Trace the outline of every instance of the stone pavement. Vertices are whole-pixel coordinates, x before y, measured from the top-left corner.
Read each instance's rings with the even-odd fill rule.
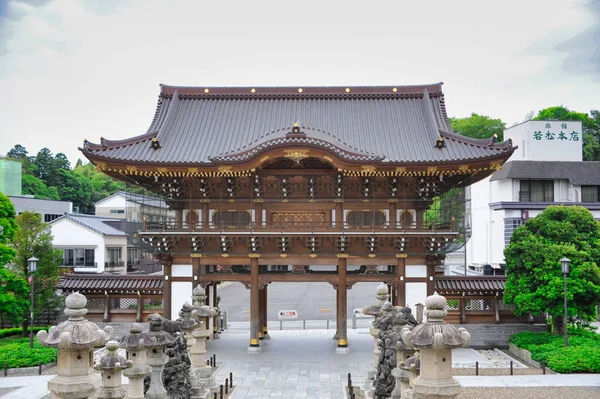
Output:
[[[257,354],[246,354],[248,343],[248,331],[228,332],[221,334],[221,339],[208,341],[207,346],[207,357],[216,354],[217,363],[220,367],[216,375],[216,383],[221,384],[233,372],[235,389],[231,399],[254,398],[346,398],[345,389],[348,373],[352,374],[353,385],[361,385],[373,359],[373,339],[365,329],[349,330],[348,336],[351,353],[347,355],[338,355],[334,353],[335,343],[332,330],[287,330],[270,332],[272,339],[261,341],[262,352]],[[464,387],[538,387],[542,386],[563,387],[575,386],[584,387],[600,387],[600,374],[556,375],[512,376],[460,376],[456,377]],[[0,399],[40,399],[49,393],[46,387],[51,375],[24,377],[0,377]],[[463,365],[480,360],[479,353],[463,349],[461,353],[456,352],[457,365]],[[18,388],[8,392],[12,388]]]

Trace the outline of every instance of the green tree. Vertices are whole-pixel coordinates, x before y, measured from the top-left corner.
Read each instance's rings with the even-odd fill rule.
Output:
[[[17,144],[10,150],[9,151],[6,156],[7,158],[16,159],[24,159],[28,158],[28,152],[26,148],[19,144]]]
[[[596,110],[591,110],[589,115],[585,113],[573,111],[563,106],[555,106],[540,110],[534,120],[563,120],[567,121],[572,120],[582,122],[583,147],[582,152],[583,160],[588,161],[600,161],[600,111]]]
[[[14,273],[3,266],[0,266],[0,281],[3,281],[0,285],[0,324],[9,322],[14,325],[18,325],[22,323],[26,320],[24,316],[27,312],[29,308],[29,288],[27,282],[24,278],[19,277]]]
[[[33,195],[37,198],[43,199],[60,200],[60,199],[57,187],[53,186],[49,187],[40,179],[32,175],[28,174],[24,174],[22,177],[22,194],[27,195]]]
[[[74,207],[78,207],[80,213],[93,212],[93,205],[91,201],[93,189],[89,180],[84,178],[72,171],[68,170],[62,170],[61,168],[60,172],[62,183],[58,189],[60,200],[73,202]]]
[[[470,117],[460,118],[449,118],[450,124],[454,132],[468,137],[482,139],[489,138],[497,135],[498,141],[503,141],[503,134],[505,127],[505,123],[500,119],[493,119],[488,116],[472,113]]]
[[[15,254],[15,250],[10,246],[8,245],[14,237],[17,230],[18,226],[15,220],[15,210],[14,206],[8,197],[4,194],[0,192],[0,230],[2,230],[0,233],[0,266],[3,266],[11,262]]]
[[[520,316],[528,313],[539,315],[545,312],[552,316],[556,334],[563,332],[562,319],[564,312],[563,276],[561,272],[560,259],[564,257],[571,259],[570,271],[567,280],[568,315],[591,319],[596,313],[596,306],[600,300],[600,222],[595,221],[592,214],[585,207],[571,206],[549,206],[546,210],[514,231],[509,244],[505,250],[507,282],[505,287],[504,302],[515,305],[515,313]]]
[[[59,278],[59,266],[62,260],[61,251],[52,248],[52,236],[49,225],[43,222],[40,215],[27,211],[16,217],[16,221],[19,226],[13,240],[13,244],[16,250],[16,255],[14,259],[15,273],[25,279],[29,273],[27,260],[33,256],[39,260],[37,270],[34,275],[35,289],[35,311],[37,315],[41,311],[55,311],[60,305],[62,299],[56,295],[56,288]]]

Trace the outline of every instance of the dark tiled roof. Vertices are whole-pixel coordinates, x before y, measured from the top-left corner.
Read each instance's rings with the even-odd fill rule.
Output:
[[[370,87],[308,87],[299,92],[299,88],[207,88],[162,86],[155,116],[147,133],[129,139],[117,141],[102,139],[100,144],[85,142],[82,151],[87,155],[101,157],[107,160],[162,164],[200,164],[215,161],[242,161],[247,152],[261,152],[256,148],[291,144],[284,142],[294,123],[298,123],[312,146],[325,146],[348,160],[360,161],[379,160],[396,163],[436,163],[483,159],[511,153],[515,149],[507,143],[493,143],[489,140],[472,139],[452,133],[448,123],[441,83],[424,86]],[[445,149],[434,148],[439,135],[445,137]],[[158,138],[161,148],[156,150],[149,147],[152,138]]]
[[[503,165],[502,169],[494,173],[491,177],[491,181],[506,179],[568,179],[572,184],[581,185],[600,185],[600,161],[582,161],[578,162],[568,161],[509,161]]]
[[[110,218],[99,216],[75,214],[66,214],[50,222],[51,225],[55,225],[60,221],[64,219],[69,220],[103,235],[118,236],[126,236],[127,234],[123,231],[116,228],[106,223],[109,222],[121,221],[123,219]]]
[[[59,283],[58,288],[66,292],[72,292],[77,291],[83,294],[101,293],[116,294],[137,294],[139,292],[143,294],[163,294],[163,275],[142,276],[138,275],[107,275],[103,274],[91,275],[65,274]]]
[[[490,294],[503,293],[506,281],[506,276],[440,276],[435,278],[435,289],[440,295],[459,294]]]

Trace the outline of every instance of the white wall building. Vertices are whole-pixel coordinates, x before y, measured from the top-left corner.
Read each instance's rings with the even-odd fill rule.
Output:
[[[142,222],[144,218],[149,222],[170,220],[172,222],[175,218],[175,211],[169,210],[167,204],[162,200],[158,198],[130,193],[122,191],[119,191],[95,203],[95,215],[113,218],[124,219],[130,222]]]
[[[106,273],[125,274],[126,270],[128,250],[127,234],[111,226],[105,222],[118,222],[118,219],[76,214],[66,214],[50,223],[51,232],[54,237],[53,244],[54,248],[63,250],[63,259],[62,266],[72,268],[75,273]]]
[[[528,121],[505,130],[504,137],[511,138],[518,148],[501,169],[485,179],[471,186],[472,235],[466,246],[466,265],[489,264],[495,266],[504,263],[504,249],[509,242],[513,231],[528,219],[536,216],[550,205],[580,205],[589,209],[596,219],[600,219],[600,162],[582,162],[582,124],[578,121]]]

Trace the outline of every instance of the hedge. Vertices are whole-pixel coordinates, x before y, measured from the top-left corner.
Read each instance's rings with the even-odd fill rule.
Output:
[[[40,362],[44,364],[57,361],[57,349],[42,346],[35,340],[33,349],[29,348],[29,338],[23,338],[10,344],[0,347],[0,366],[4,367],[4,363],[10,368],[15,368],[37,366]]]
[[[14,328],[12,328],[0,329],[0,339],[3,338],[11,336],[18,335],[22,334],[23,332],[22,328],[18,327]],[[34,333],[36,333],[41,330],[45,330],[47,331],[50,327],[48,326],[46,327],[34,327],[33,329]],[[29,333],[29,329],[28,328],[26,334],[28,337]]]
[[[600,373],[600,334],[588,330],[576,328],[569,328],[569,347],[564,347],[564,337],[545,332],[541,333],[523,332],[515,334],[510,337],[509,342],[520,348],[528,350],[531,353],[532,359],[538,362],[545,362],[549,368],[560,373],[583,373],[587,372],[594,373]]]

